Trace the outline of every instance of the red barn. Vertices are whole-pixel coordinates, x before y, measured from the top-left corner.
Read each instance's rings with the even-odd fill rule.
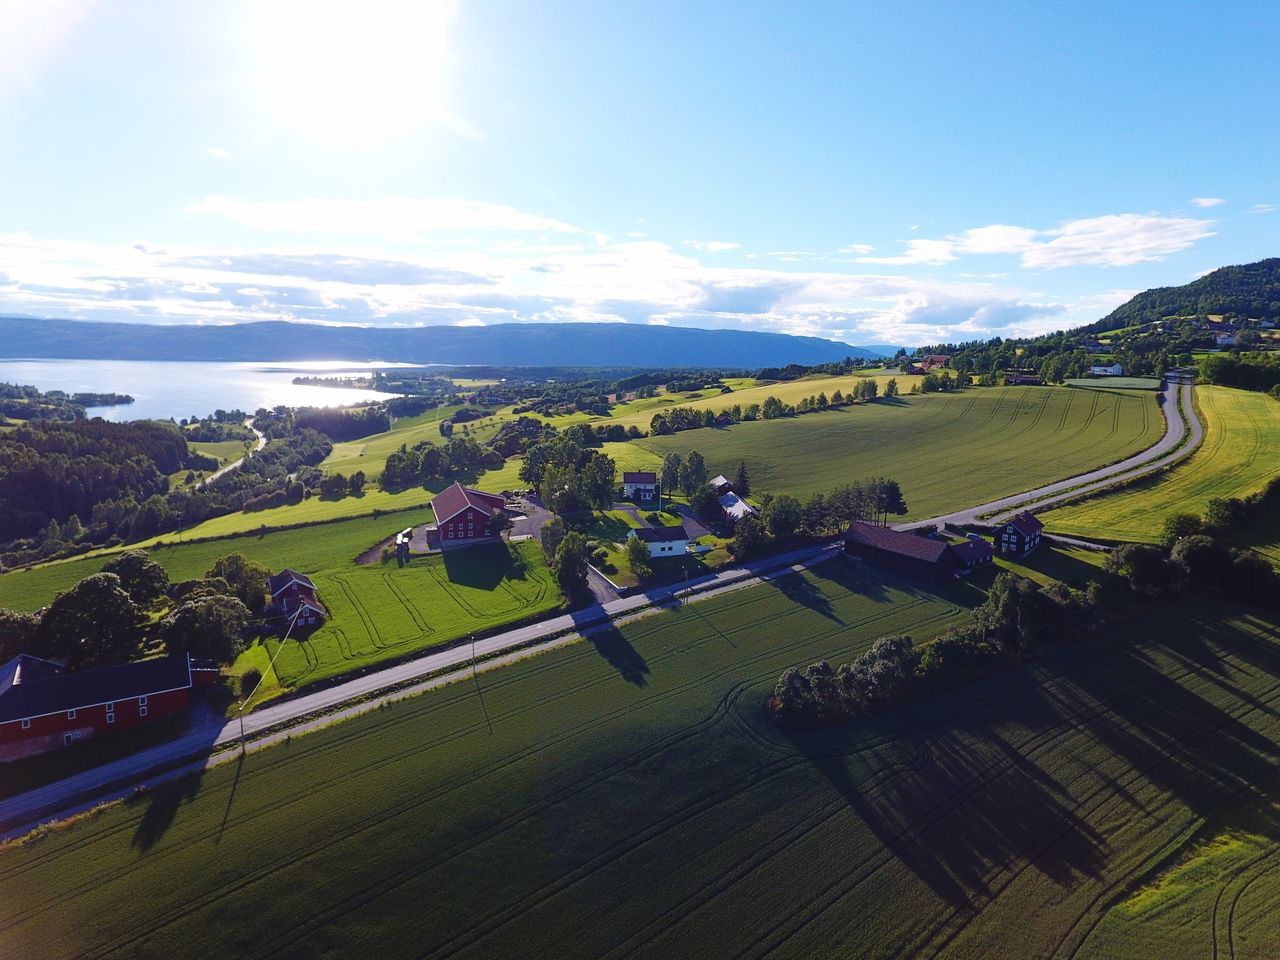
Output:
[[[8,762],[43,753],[89,738],[135,728],[188,710],[192,676],[189,658],[184,654],[90,670],[68,673],[60,664],[21,654],[0,668],[0,761]]]
[[[493,520],[504,508],[505,502],[503,497],[464,487],[456,482],[435,497],[431,504],[436,518],[435,526],[441,547],[482,540],[496,536]]]
[[[956,569],[959,560],[947,542],[931,539],[914,533],[897,531],[891,528],[863,521],[853,521],[844,537],[846,554],[877,564],[918,579],[933,582],[952,576]]]
[[[289,623],[301,628],[313,628],[323,623],[326,615],[318,600],[314,583],[309,577],[287,568],[280,573],[269,577],[270,610],[280,615]]]

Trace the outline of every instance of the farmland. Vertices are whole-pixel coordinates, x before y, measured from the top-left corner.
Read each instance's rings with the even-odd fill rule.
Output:
[[[652,468],[667,451],[700,451],[712,471],[731,472],[740,460],[747,462],[754,492],[786,492],[801,496],[869,476],[889,476],[900,481],[912,517],[924,517],[983,502],[1118,460],[1153,443],[1163,432],[1163,418],[1153,396],[1145,391],[1017,387],[971,389],[962,393],[912,396],[792,418],[740,424],[724,429],[705,429],[605,446],[605,451],[628,469]],[[648,456],[620,452],[629,447]]]
[[[1194,392],[1207,432],[1202,446],[1183,463],[1163,473],[1108,494],[1046,512],[1040,516],[1050,531],[1120,540],[1153,541],[1159,537],[1164,518],[1176,512],[1202,513],[1210,499],[1243,496],[1262,488],[1280,469],[1275,451],[1280,450],[1280,404],[1263,394],[1214,386],[1200,386]]]
[[[0,957],[178,956],[194,941],[208,957],[733,955],[1022,957],[1060,955],[1112,957],[1207,953],[1216,927],[1241,957],[1264,956],[1274,942],[1274,883],[1254,859],[1276,791],[1280,650],[1275,623],[1247,613],[1190,607],[1152,613],[1136,634],[1132,625],[942,697],[840,729],[786,737],[764,719],[760,704],[783,667],[824,657],[843,661],[883,633],[931,635],[964,615],[954,601],[839,563],[638,620],[616,631],[405,702],[190,780],[159,788],[32,844],[0,852]],[[1179,879],[1204,857],[1230,868],[1205,890]],[[1182,905],[1131,921],[1146,896]],[[1218,891],[1237,909],[1210,909]]]

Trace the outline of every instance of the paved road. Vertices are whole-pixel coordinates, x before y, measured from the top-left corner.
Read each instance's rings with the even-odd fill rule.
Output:
[[[568,643],[576,633],[637,613],[646,608],[689,599],[698,599],[787,574],[824,562],[839,553],[839,542],[765,559],[693,580],[686,586],[660,588],[515,629],[474,642],[474,657],[485,658],[560,636]],[[241,721],[221,721],[193,729],[183,737],[0,802],[0,827],[25,829],[43,815],[46,819],[115,790],[145,781],[156,772],[195,757],[203,758],[219,747],[235,743],[241,736]],[[255,734],[320,713],[439,672],[465,666],[473,660],[473,645],[463,644],[348,680],[329,688],[264,707],[243,717],[243,735],[251,739]]]
[[[241,457],[216,471],[204,479],[198,486],[205,486],[212,483],[222,476],[237,469],[244,463],[245,457]],[[252,426],[252,421],[246,420],[245,425],[254,432],[257,438],[254,452],[261,451],[268,441],[265,435]]]
[[[1122,461],[1031,490],[940,516],[895,525],[896,529],[907,530],[936,526],[943,523],[958,525],[995,524],[1033,503],[1036,508],[1047,507],[1109,486],[1121,480],[1171,465],[1191,453],[1203,439],[1203,427],[1194,410],[1191,381],[1179,382],[1171,379],[1162,390],[1166,431],[1159,441],[1152,446]],[[1179,389],[1182,397],[1181,412],[1176,400]],[[1179,446],[1190,430],[1189,443]]]

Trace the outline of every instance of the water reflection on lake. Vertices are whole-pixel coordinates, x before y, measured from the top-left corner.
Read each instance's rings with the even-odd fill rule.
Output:
[[[88,414],[110,420],[204,417],[218,409],[252,412],[261,407],[287,406],[333,406],[392,397],[378,391],[294,385],[291,381],[296,375],[334,375],[414,365],[376,362],[319,361],[203,362],[84,360],[0,360],[0,381],[32,385],[42,390],[59,389],[69,393],[90,392],[129,394],[135,398],[134,404],[88,409]]]

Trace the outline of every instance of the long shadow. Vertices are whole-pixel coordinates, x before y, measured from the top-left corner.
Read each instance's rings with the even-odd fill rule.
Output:
[[[240,780],[244,763],[245,753],[242,748],[237,759],[235,775],[228,797],[222,820],[215,841],[215,845],[220,843],[228,821]]]
[[[443,551],[442,555],[444,567],[451,583],[472,588],[491,591],[496,589],[504,579],[524,579],[528,573],[505,543],[493,543]]]
[[[178,778],[133,795],[127,802],[127,806],[147,805],[132,839],[132,845],[143,854],[147,854],[171,827],[182,804],[193,800],[198,792],[204,775],[200,772]]]
[[[586,632],[586,638],[607,663],[614,668],[623,679],[638,687],[645,687],[650,670],[646,660],[616,627],[611,624]]]
[[[813,611],[836,623],[843,624],[844,622],[835,612],[830,600],[809,577],[790,575],[766,581],[773,587],[796,604]]]

